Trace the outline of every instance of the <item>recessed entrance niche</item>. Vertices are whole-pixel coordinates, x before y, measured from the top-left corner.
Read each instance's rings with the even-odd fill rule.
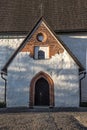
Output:
[[[31,81],[30,88],[30,92],[29,105],[30,107],[37,106],[46,106],[53,107],[54,105],[54,85],[53,81],[49,75],[41,71],[40,73],[39,71],[39,73],[35,75]]]

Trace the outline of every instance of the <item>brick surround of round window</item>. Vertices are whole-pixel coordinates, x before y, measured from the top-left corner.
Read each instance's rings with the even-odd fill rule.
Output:
[[[47,35],[45,33],[41,32],[39,33],[38,33],[36,37],[39,42],[45,42],[47,38]]]

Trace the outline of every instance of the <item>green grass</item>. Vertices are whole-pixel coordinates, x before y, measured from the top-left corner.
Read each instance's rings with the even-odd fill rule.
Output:
[[[0,102],[0,108],[5,108],[6,107],[6,103],[2,102]]]

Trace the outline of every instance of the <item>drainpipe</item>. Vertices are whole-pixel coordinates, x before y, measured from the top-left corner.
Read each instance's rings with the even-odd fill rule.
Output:
[[[5,84],[5,88],[4,99],[5,105],[6,103],[6,91],[7,85],[7,81],[6,77],[3,77],[7,75],[7,73],[3,72],[1,72],[1,78],[4,80]]]
[[[79,103],[81,107],[81,83],[83,79],[84,79],[86,75],[86,71],[83,71],[78,74],[80,75],[84,74],[83,77],[81,77],[79,82],[80,86],[80,103]]]

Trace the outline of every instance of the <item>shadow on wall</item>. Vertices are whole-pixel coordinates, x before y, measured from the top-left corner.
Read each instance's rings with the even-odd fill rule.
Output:
[[[3,67],[11,55],[14,51],[14,49],[10,47],[5,45],[6,46],[3,45],[1,46],[0,47],[0,73],[2,68]],[[3,79],[1,78],[1,74],[0,76],[0,100],[1,102],[4,101],[4,88],[5,90],[4,85],[5,87]]]
[[[73,53],[79,60],[83,65],[85,68],[86,66],[86,56],[87,42],[87,32],[86,34],[82,34],[68,35],[60,35],[60,37],[62,40],[69,48]]]
[[[8,91],[7,89],[8,102],[13,105],[16,106],[20,104],[20,106],[24,106],[25,104],[29,104],[29,88],[31,80],[38,72],[43,71],[47,73],[51,76],[54,81],[54,84],[58,93],[61,93],[61,95],[59,95],[62,101],[63,100],[64,102],[64,96],[66,95],[68,98],[67,94],[75,97],[76,93],[77,95],[78,87],[78,76],[76,74],[76,69],[70,67],[70,69],[64,68],[65,64],[64,67],[61,62],[61,67],[60,65],[58,69],[58,62],[54,62],[55,58],[51,58],[50,60],[35,60],[32,58],[30,58],[28,53],[19,53],[21,54],[17,55],[13,62],[10,65],[8,69]]]
[[[14,49],[8,46],[0,46],[0,69],[3,67],[10,57],[14,51]]]

